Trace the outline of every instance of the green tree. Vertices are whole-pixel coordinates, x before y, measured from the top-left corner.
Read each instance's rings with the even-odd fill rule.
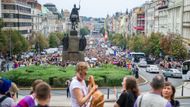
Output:
[[[1,31],[1,30],[3,27],[3,20],[4,19],[0,18],[0,52],[1,52],[5,51],[3,50],[3,46],[7,45],[5,43],[5,38]]]
[[[163,36],[161,39],[160,43],[162,51],[163,50],[166,56],[167,55],[171,55],[176,57],[177,58],[182,59],[180,58],[185,59],[187,56],[187,50],[184,45],[183,42],[183,40],[181,36],[172,34],[172,35]]]
[[[174,36],[172,39],[171,46],[172,54],[170,54],[176,57],[176,58],[181,59],[181,58],[184,59],[187,57],[187,50],[184,45],[183,42],[182,37],[178,36]]]
[[[4,19],[0,18],[0,31],[1,33],[1,29],[2,29],[4,25],[3,20]]]
[[[1,52],[3,52],[3,54],[7,54],[6,53],[11,51],[12,53],[12,55],[21,53],[22,52],[27,51],[28,49],[28,42],[18,31],[14,30],[4,30],[3,32],[2,30],[2,35],[0,37],[2,39],[0,49],[1,47]]]
[[[80,30],[80,35],[84,36],[90,34],[90,30],[86,27],[82,28]]]
[[[9,48],[8,45],[9,47],[8,42],[8,38],[5,32],[1,32],[0,39],[0,51],[3,55],[7,55],[6,54]]]
[[[142,35],[135,35],[137,36],[128,37],[127,40],[128,48],[133,51],[138,52],[144,52],[145,48],[144,50],[145,46],[144,47],[145,42],[145,37]]]
[[[40,50],[41,52],[44,48],[48,48],[49,44],[48,46],[48,40],[43,34],[39,33],[38,33],[35,39],[35,44],[39,43]]]
[[[48,43],[48,38],[47,38],[41,33],[33,32],[31,37],[29,41],[30,41],[30,47],[32,47],[32,49],[33,49],[37,52],[41,51],[46,48],[48,48],[49,44]]]
[[[49,37],[49,47],[52,48],[58,47],[58,40],[57,36],[53,33],[51,33]]]
[[[64,36],[64,33],[60,32],[54,32],[54,34],[57,38],[57,42],[59,46],[60,45],[62,44],[62,40]]]
[[[171,47],[172,39],[171,40],[172,36],[163,36],[160,40],[160,44],[161,48],[165,55],[171,55],[172,53]]]
[[[29,47],[28,41],[17,31],[13,30],[12,32],[11,30],[11,36],[10,34],[11,38],[12,42],[11,40],[12,44],[11,42],[12,46],[12,47],[14,54],[19,54],[20,53],[28,50],[28,45]]]
[[[52,48],[57,47],[62,44],[62,40],[64,36],[64,33],[60,32],[52,32],[51,34],[50,32],[49,39],[49,46]]]
[[[112,36],[111,42],[112,40],[112,43],[116,45],[122,47],[120,48],[126,49],[127,42],[126,37],[121,34],[117,34],[119,33],[115,34],[116,35]]]
[[[146,53],[150,53],[155,56],[159,56],[160,54],[161,46],[160,45],[160,41],[161,37],[162,37],[160,33],[152,33],[150,37],[148,38],[147,49],[146,51],[148,52]]]

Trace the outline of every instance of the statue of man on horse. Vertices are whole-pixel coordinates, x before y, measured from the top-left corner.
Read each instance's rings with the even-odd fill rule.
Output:
[[[71,12],[70,16],[70,20],[72,24],[72,29],[75,30],[76,30],[79,20],[79,14],[78,10],[80,10],[80,4],[78,9],[76,6],[76,4],[74,4],[74,7]]]

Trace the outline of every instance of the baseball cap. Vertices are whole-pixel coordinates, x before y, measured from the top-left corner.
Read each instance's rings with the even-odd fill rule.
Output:
[[[3,94],[5,94],[8,90],[9,92],[9,88],[11,87],[11,81],[7,79],[3,78],[0,78],[0,93]]]

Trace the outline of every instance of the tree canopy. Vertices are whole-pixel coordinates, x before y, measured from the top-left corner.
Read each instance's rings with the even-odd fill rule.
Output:
[[[2,34],[0,36],[0,50],[4,55],[10,52],[11,51],[13,55],[16,54],[18,54],[24,51],[27,51],[28,49],[29,44],[28,42],[18,31],[14,30],[5,30],[1,32]]]
[[[82,28],[80,30],[80,35],[84,36],[90,34],[90,30],[86,27]]]

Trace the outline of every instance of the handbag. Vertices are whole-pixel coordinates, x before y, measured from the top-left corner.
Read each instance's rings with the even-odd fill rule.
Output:
[[[92,95],[90,103],[90,107],[104,107],[104,95],[100,90],[96,90]],[[88,85],[90,91],[93,87],[97,86],[96,85],[94,79],[95,78],[91,75],[89,78],[89,84]]]

